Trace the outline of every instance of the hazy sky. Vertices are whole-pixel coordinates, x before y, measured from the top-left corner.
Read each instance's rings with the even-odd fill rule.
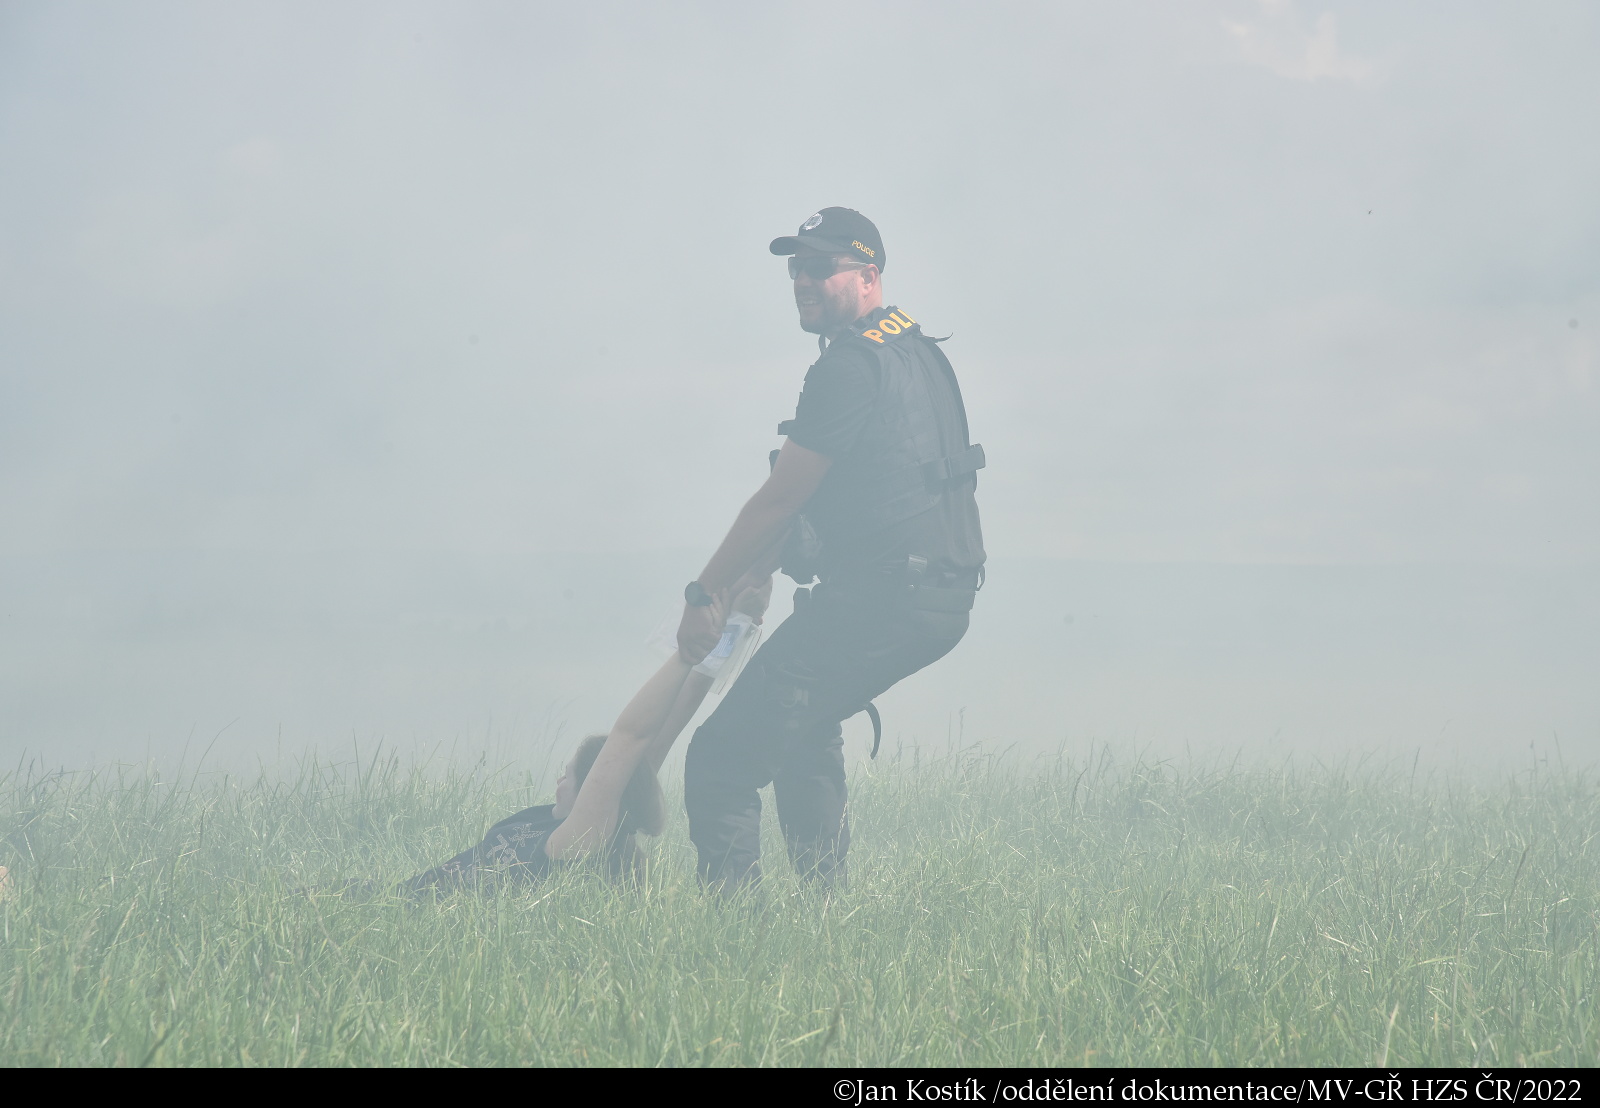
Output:
[[[1575,563],[1600,559],[1600,14],[1593,2],[990,4],[0,3],[0,539],[10,551],[132,548],[565,550],[712,547],[757,481],[815,347],[796,327],[787,279],[765,245],[825,204],[860,208],[884,231],[889,297],[949,342],[989,464],[980,493],[992,554],[1146,560]]]

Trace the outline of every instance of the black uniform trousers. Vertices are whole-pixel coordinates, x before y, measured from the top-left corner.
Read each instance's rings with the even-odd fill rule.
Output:
[[[797,594],[796,610],[758,650],[718,707],[693,736],[685,759],[685,801],[702,883],[726,890],[760,881],[760,787],[773,783],[780,824],[792,863],[802,877],[828,884],[842,879],[849,835],[841,723],[897,682],[947,654],[968,630],[968,611],[927,611],[914,606],[917,594],[896,577],[884,576],[846,585],[829,581]]]

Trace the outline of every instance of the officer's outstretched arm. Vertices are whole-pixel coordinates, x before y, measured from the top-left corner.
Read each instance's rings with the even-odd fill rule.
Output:
[[[703,588],[710,592],[730,588],[780,546],[795,518],[816,491],[833,461],[829,457],[786,439],[770,476],[744,506],[729,532],[698,578]]]

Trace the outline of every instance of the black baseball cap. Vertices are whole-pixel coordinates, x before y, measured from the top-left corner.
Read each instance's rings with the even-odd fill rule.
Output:
[[[773,255],[794,255],[804,246],[827,253],[851,256],[860,261],[876,265],[881,272],[885,263],[885,255],[880,234],[873,222],[857,211],[841,207],[827,207],[811,215],[800,227],[795,235],[776,238],[769,246]]]

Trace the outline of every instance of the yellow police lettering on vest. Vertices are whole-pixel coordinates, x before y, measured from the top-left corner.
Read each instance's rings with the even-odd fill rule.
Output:
[[[862,332],[863,336],[877,343],[882,344],[884,340],[882,333],[876,330],[869,329]]]
[[[875,251],[859,241],[853,241],[852,246],[871,257],[876,257]]]
[[[898,334],[902,331],[901,325],[893,318],[879,319],[877,326],[891,335]]]
[[[905,328],[909,328],[915,325],[915,321],[898,310],[897,310],[890,315]]]

